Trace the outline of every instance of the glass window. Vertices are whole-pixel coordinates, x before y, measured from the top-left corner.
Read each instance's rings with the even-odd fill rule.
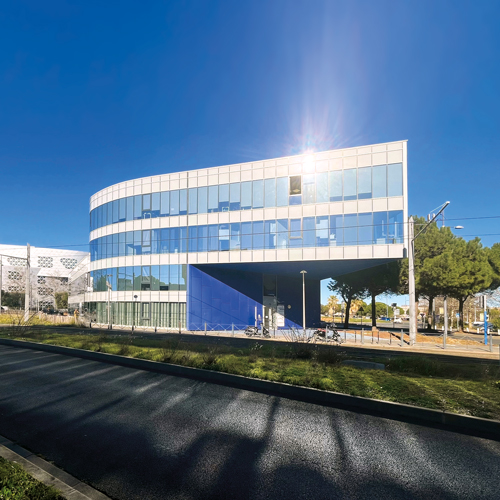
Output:
[[[160,229],[153,229],[151,232],[151,252],[155,254],[157,254],[161,253],[160,236]]]
[[[123,220],[133,220],[133,211],[134,213],[133,207],[134,197],[128,197],[124,199],[126,207],[125,212],[125,219]]]
[[[389,211],[388,214],[389,222],[389,226],[388,243],[403,243],[403,238],[404,234],[403,227],[403,211]]]
[[[277,237],[278,241],[277,244],[278,248],[283,249],[288,248],[288,219],[278,219],[277,222]]]
[[[112,206],[112,202],[106,204],[107,210],[107,223],[108,225],[113,223],[113,215]]]
[[[290,242],[290,248],[298,247],[302,247],[302,219],[290,219],[290,237],[289,235]]]
[[[254,222],[253,223],[253,229],[252,248],[255,249],[263,249],[264,247],[264,225],[263,221],[256,221]]]
[[[233,211],[240,210],[241,206],[240,201],[240,183],[234,183],[230,184],[230,210]]]
[[[208,226],[208,251],[218,251],[219,245],[219,241],[218,226],[217,224],[213,224]]]
[[[135,291],[139,291],[141,290],[142,276],[142,270],[141,266],[133,266],[133,290]]]
[[[316,195],[315,174],[308,174],[303,176],[303,203],[308,204],[315,203],[316,199]]]
[[[118,275],[117,290],[120,291],[126,291],[126,274],[125,267],[119,267],[118,270]]]
[[[208,188],[206,187],[199,187],[198,190],[198,212],[196,213],[207,213],[208,211]]]
[[[218,211],[218,186],[216,185],[214,186],[210,186],[208,189],[208,211],[209,213]]]
[[[159,285],[160,291],[169,291],[170,275],[169,270],[170,266],[166,265],[162,265],[161,267],[160,265],[160,283]]]
[[[179,215],[186,215],[187,213],[187,189],[183,189],[179,190]]]
[[[372,198],[372,180],[371,176],[372,172],[372,167],[364,167],[358,169],[358,199],[367,199]]]
[[[129,267],[125,267],[125,290],[127,291],[131,291],[133,290],[134,276],[134,267],[132,266],[127,266]]]
[[[252,223],[250,222],[245,222],[241,223],[241,249],[243,250],[247,250],[252,248]]]
[[[142,253],[145,254],[150,254],[151,252],[151,230],[143,230],[142,233]]]
[[[349,245],[357,245],[357,229],[358,223],[357,218],[357,214],[348,214],[344,216],[344,245],[348,246]]]
[[[357,196],[357,192],[356,171],[358,169],[348,169],[343,171],[343,182],[344,200],[355,200]]]
[[[383,197],[387,196],[387,165],[382,165],[380,166],[375,166],[371,168],[373,173],[372,177],[373,185],[373,198]]]
[[[344,242],[343,233],[343,215],[334,215],[330,217],[330,246],[343,246]]]
[[[181,266],[173,264],[175,265],[169,265],[170,269],[170,290],[179,290],[179,282],[180,278],[179,274],[179,267]]]
[[[387,166],[388,193],[388,196],[403,196],[403,180],[402,163],[397,164],[391,164]]]
[[[303,220],[303,247],[314,247],[316,238],[315,233],[315,217],[304,217]]]
[[[337,170],[339,171],[334,171],[329,173],[329,192],[330,202],[342,201],[343,197],[342,186],[342,170]]]
[[[151,209],[151,194],[144,194],[142,198],[142,210],[143,212],[152,210]]]
[[[187,227],[179,227],[180,231],[180,252],[182,253],[186,253],[187,251]]]
[[[181,228],[178,227],[174,228],[170,228],[170,234],[169,249],[170,253],[179,253],[180,251],[180,229]]]
[[[377,212],[373,213],[374,237],[374,244],[387,244],[388,225],[387,212]]]
[[[277,201],[276,206],[280,207],[281,206],[288,206],[288,197],[287,193],[288,187],[288,177],[281,177],[276,179],[276,195]]]
[[[229,224],[220,224],[219,227],[219,251],[228,251],[230,248],[229,244],[230,234],[230,228]]]
[[[265,190],[264,201],[264,207],[276,207],[276,181],[275,177],[270,179],[266,179],[264,183]]]
[[[204,225],[205,226],[198,226],[198,251],[201,252],[207,252],[208,250],[208,226]]]
[[[159,252],[164,254],[169,253],[169,235],[170,233],[168,228],[164,228],[160,230],[160,240],[161,252]]]
[[[198,188],[190,188],[189,191],[189,214],[198,214],[197,199]]]
[[[289,194],[290,196],[295,195],[302,194],[301,183],[301,176],[292,176],[290,177],[289,190]]]
[[[138,195],[134,196],[134,220],[137,220],[142,218],[142,195]]]
[[[230,250],[240,250],[240,242],[241,224],[239,223],[232,223],[230,226],[231,235],[230,236]]]
[[[316,219],[316,246],[318,247],[329,246],[329,233],[328,229],[329,223],[329,216],[317,216]]]
[[[170,193],[168,192],[162,192],[161,195],[161,203],[160,216],[168,216],[170,212]]]
[[[197,252],[198,250],[198,227],[196,226],[190,226],[188,229],[188,252],[192,253],[193,252]]]
[[[142,231],[138,230],[137,230],[133,232],[134,236],[134,255],[142,255]]]
[[[160,193],[158,192],[152,194],[152,206],[151,204],[152,210],[152,217],[156,218],[160,216],[160,208],[161,204],[160,197]]]
[[[229,185],[227,184],[222,184],[224,185],[219,185],[219,212],[222,212],[229,211]]]
[[[120,198],[122,199],[118,200],[119,204],[118,213],[118,221],[120,222],[125,221],[127,220],[126,215],[126,203],[127,199],[125,198]]]
[[[179,190],[175,190],[170,192],[170,216],[175,216],[179,215]]]
[[[265,235],[264,248],[267,249],[276,249],[277,236],[276,234],[277,232],[276,220],[271,220],[269,221],[265,221],[264,226]]]
[[[251,181],[241,182],[241,209],[243,210],[247,210],[252,208],[252,183]]]
[[[112,202],[113,212],[113,223],[115,223],[119,222],[119,200],[115,200]]]
[[[129,255],[134,255],[134,233],[133,231],[130,231],[126,232],[126,255],[131,256]]]
[[[123,233],[119,233],[118,250],[118,256],[125,256],[126,254],[126,232],[121,232]]]
[[[183,264],[179,266],[180,273],[179,274],[179,290],[186,290],[187,274],[187,266]]]
[[[252,206],[254,209],[257,208],[263,208],[263,181],[261,180],[256,180],[254,181],[253,182],[253,201]]]
[[[118,257],[119,255],[119,235],[120,234],[116,233],[112,235],[112,257]]]
[[[373,244],[373,219],[371,211],[370,213],[358,213],[358,245],[369,245]]]
[[[146,291],[151,289],[151,275],[150,266],[142,266],[141,281],[141,290]]]
[[[328,186],[328,172],[322,173],[317,173],[315,177],[316,193],[316,203],[324,203],[329,201]]]

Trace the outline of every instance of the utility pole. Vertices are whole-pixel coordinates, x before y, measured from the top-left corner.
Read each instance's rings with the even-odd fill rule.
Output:
[[[433,215],[424,227],[414,236],[414,222],[413,217],[410,217],[408,227],[408,250],[409,272],[409,294],[410,306],[409,310],[410,322],[409,329],[410,345],[414,345],[416,340],[416,318],[415,295],[416,295],[415,288],[415,274],[414,265],[415,251],[414,242],[418,237],[444,210],[448,206],[450,202],[448,201],[442,205],[437,213]],[[457,226],[457,228],[461,228],[461,226]]]
[[[416,340],[416,307],[415,303],[416,297],[415,285],[414,262],[415,253],[414,248],[414,220],[412,215],[409,220],[408,231],[408,240],[409,274],[409,315],[410,319],[409,326],[409,337],[410,345],[414,345]]]
[[[27,244],[27,255],[26,270],[25,293],[25,306],[24,321],[25,323],[29,321],[30,309],[31,293],[30,270],[30,246],[31,245]]]

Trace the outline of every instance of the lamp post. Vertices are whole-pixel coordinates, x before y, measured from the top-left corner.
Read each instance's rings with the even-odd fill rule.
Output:
[[[136,295],[133,296],[134,299],[133,304],[132,327],[132,332],[134,331],[135,325],[135,307],[136,299],[139,297]]]
[[[300,273],[302,274],[303,282],[303,332],[304,340],[306,337],[306,313],[305,284],[305,274],[307,274],[307,271],[303,270]]]
[[[107,315],[108,329],[112,329],[111,320],[111,315],[110,302],[112,286],[110,282],[107,279],[106,283],[107,289]],[[108,274],[107,277],[112,277],[112,275]]]

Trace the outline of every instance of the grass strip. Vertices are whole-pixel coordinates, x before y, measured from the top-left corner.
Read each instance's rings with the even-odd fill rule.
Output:
[[[7,460],[0,456],[0,499],[17,500],[65,500],[53,486],[48,486],[37,480],[30,475],[18,464]]]
[[[225,345],[210,345],[199,343],[183,342],[182,338],[167,340],[154,340],[131,336],[115,336],[105,331],[92,335],[66,334],[43,331],[33,331],[18,335],[4,335],[5,337],[126,356],[211,370],[365,397],[401,403],[485,418],[500,420],[500,367],[489,364],[471,363],[462,364],[437,361],[425,355],[406,357],[377,357],[372,360],[386,364],[386,371],[364,370],[340,364],[344,359],[356,359],[335,346],[321,347],[308,344],[275,345],[257,341],[249,348],[237,348]]]

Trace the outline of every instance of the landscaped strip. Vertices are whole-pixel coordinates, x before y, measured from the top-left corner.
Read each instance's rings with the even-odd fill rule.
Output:
[[[357,396],[489,419],[500,420],[500,368],[492,365],[472,363],[464,364],[436,361],[424,356],[372,359],[386,365],[386,371],[363,370],[340,364],[347,356],[341,349],[334,347],[323,348],[302,344],[277,346],[256,341],[252,347],[243,349],[227,346],[209,346],[205,344],[183,343],[182,339],[161,341],[122,336],[116,337],[103,331],[100,335],[71,335],[47,332],[33,331],[7,337],[87,350],[221,372]]]
[[[19,465],[0,457],[0,498],[12,500],[65,500],[55,488],[46,485],[31,476]]]

